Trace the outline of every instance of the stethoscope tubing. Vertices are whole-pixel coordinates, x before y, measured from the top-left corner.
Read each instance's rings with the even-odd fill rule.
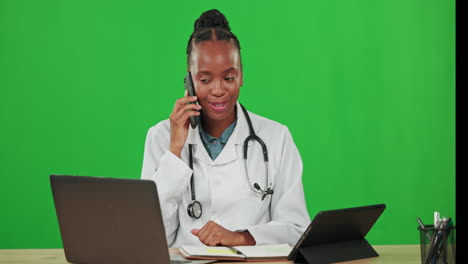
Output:
[[[249,130],[249,136],[244,140],[243,153],[245,173],[252,191],[258,194],[262,194],[262,202],[266,195],[272,195],[273,193],[272,184],[269,179],[270,173],[267,147],[263,140],[259,137],[255,133],[248,113],[244,106],[240,104],[241,107],[248,124]],[[261,189],[257,183],[252,184],[248,175],[247,162],[248,145],[249,141],[257,141],[261,145],[263,156],[264,161],[266,169],[266,174],[265,183],[266,189]],[[196,199],[194,182],[193,163],[192,144],[189,144],[189,165],[192,170],[192,175],[190,181],[190,185],[192,202],[189,205],[188,210],[190,217],[200,218],[201,215],[196,216],[193,212],[191,213],[194,204],[197,202],[201,209],[201,205]]]

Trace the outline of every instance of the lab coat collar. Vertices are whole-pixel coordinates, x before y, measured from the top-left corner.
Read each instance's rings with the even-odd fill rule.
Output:
[[[196,145],[194,149],[194,157],[208,164],[217,165],[228,163],[239,158],[236,151],[236,145],[242,144],[243,146],[245,138],[249,135],[249,131],[248,124],[239,102],[237,102],[236,105],[237,124],[227,143],[217,158],[213,161],[209,156],[201,140],[198,126],[194,130],[190,125],[189,128],[188,136],[186,141],[186,145],[191,144]]]

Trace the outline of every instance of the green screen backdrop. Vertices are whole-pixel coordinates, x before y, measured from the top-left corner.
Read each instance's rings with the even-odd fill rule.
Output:
[[[387,208],[367,237],[371,244],[419,244],[416,216],[430,224],[433,211],[455,218],[455,0],[405,0],[383,1],[368,0],[266,1],[170,1],[148,0],[126,1],[0,0],[0,248],[56,248],[62,245],[48,178],[50,174],[64,174],[132,178],[140,178],[145,136],[151,126],[168,117],[176,99],[182,96],[186,46],[195,20],[204,11],[215,7],[225,14],[241,43],[245,85],[241,88],[240,100],[250,111],[288,125],[304,162],[303,180],[308,210],[312,219],[318,211],[386,202]]]

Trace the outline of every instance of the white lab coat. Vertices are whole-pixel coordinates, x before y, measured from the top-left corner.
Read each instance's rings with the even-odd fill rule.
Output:
[[[262,195],[253,192],[246,175],[243,156],[244,141],[249,134],[248,125],[243,112],[237,102],[237,124],[221,153],[214,161],[210,158],[201,140],[198,129],[190,128],[180,159],[169,150],[170,134],[170,120],[164,120],[149,129],[145,144],[142,174],[142,179],[150,179],[156,182],[165,228],[167,241],[170,247],[179,247],[183,245],[202,245],[198,238],[191,233],[190,229],[199,229],[211,220],[232,231],[248,230],[255,239],[257,245],[287,243],[293,247],[311,221],[306,208],[302,180],[303,165],[300,155],[287,127],[276,122],[249,112],[255,132],[266,144],[269,156],[270,176],[274,193],[261,200]],[[251,184],[258,183],[262,189],[266,189],[265,184],[266,174],[261,147],[258,143],[250,141],[248,152],[247,166]],[[194,180],[196,199],[201,203],[203,211],[200,219],[191,218],[187,212],[187,206],[191,203],[190,180],[192,173],[188,160],[188,144],[193,144]]]

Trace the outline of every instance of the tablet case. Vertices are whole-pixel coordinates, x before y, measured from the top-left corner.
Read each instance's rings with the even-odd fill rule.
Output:
[[[385,204],[372,205],[336,210],[322,211],[317,214],[302,236],[298,241],[288,257],[288,259],[297,262],[311,264],[322,264],[340,262],[379,256],[377,253],[367,241],[365,237],[382,213],[386,207]]]

